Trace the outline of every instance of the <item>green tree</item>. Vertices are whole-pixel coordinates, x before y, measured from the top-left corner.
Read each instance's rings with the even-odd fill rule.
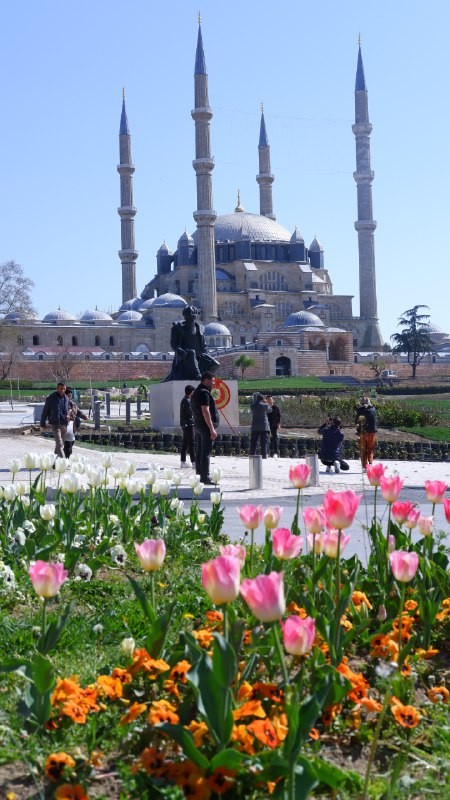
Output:
[[[391,340],[393,343],[392,353],[406,353],[408,361],[412,368],[412,378],[415,379],[417,368],[424,356],[433,352],[435,348],[432,340],[428,331],[428,323],[431,315],[424,313],[420,313],[420,309],[428,309],[427,305],[417,305],[410,309],[405,311],[399,319],[398,326],[402,328],[400,333],[396,333],[391,336]]]
[[[255,360],[252,358],[244,354],[242,354],[237,358],[235,362],[235,366],[241,370],[241,377],[243,381],[244,375],[246,369],[255,365]]]

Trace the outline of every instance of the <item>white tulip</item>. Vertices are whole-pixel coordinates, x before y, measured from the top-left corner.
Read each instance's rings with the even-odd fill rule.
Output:
[[[72,473],[64,476],[61,487],[63,494],[74,494],[80,491],[81,486],[81,482],[78,474],[72,472]]]
[[[10,472],[14,475],[18,472],[19,472],[21,468],[21,464],[20,459],[14,459],[10,460],[9,467]]]
[[[145,480],[146,485],[152,486],[158,478],[158,472],[154,470],[149,470],[148,472],[144,473],[143,478],[144,482]]]
[[[80,475],[84,474],[85,470],[84,465],[80,462],[76,462],[74,463],[72,459],[71,469],[71,473],[72,475],[77,474],[75,475]]]
[[[88,480],[89,485],[93,488],[97,488],[102,484],[104,476],[104,472],[101,467],[96,467],[90,466],[86,472]]]
[[[221,493],[219,492],[211,492],[210,497],[211,503],[214,505],[219,505],[221,501]]]
[[[48,521],[53,520],[55,516],[56,512],[56,507],[52,504],[46,504],[40,507],[40,515],[43,520]]]
[[[22,497],[26,494],[28,486],[23,482],[18,482],[15,484],[17,495],[18,495]]]
[[[26,532],[30,533],[34,533],[36,529],[34,523],[30,520],[25,520],[23,523],[23,528]]]
[[[22,506],[27,509],[30,505],[30,499],[28,495],[24,495],[21,499]]]
[[[126,461],[123,466],[123,468],[127,475],[130,476],[134,474],[136,472],[137,466],[136,462],[130,461]]]
[[[190,475],[188,479],[189,487],[193,488],[199,484],[200,480],[199,476],[195,474],[196,475]]]
[[[44,472],[52,469],[54,462],[56,457],[54,453],[45,453],[40,456],[39,463],[39,468]]]
[[[153,495],[158,495],[160,492],[161,487],[160,482],[159,480],[158,480],[154,482],[152,486],[152,491]]]
[[[172,481],[173,485],[177,487],[180,485],[182,478],[181,472],[179,472],[173,474]]]
[[[135,648],[135,640],[131,637],[127,637],[122,640],[120,648],[123,655],[131,657],[133,655]]]
[[[31,452],[24,455],[24,465],[25,469],[31,470],[36,468],[39,464],[39,453]]]
[[[101,463],[104,468],[107,469],[111,467],[113,463],[113,454],[111,453],[104,453],[102,456]]]
[[[18,528],[13,536],[13,541],[17,544],[22,547],[24,546],[26,540],[26,536],[24,531],[22,528]]]
[[[200,496],[202,493],[204,488],[204,484],[202,482],[198,482],[197,484],[192,487],[193,493],[196,496]]]
[[[206,515],[204,514],[199,514],[198,517],[198,522],[200,525],[204,524],[204,523],[206,519]]]
[[[160,492],[161,496],[167,496],[170,494],[171,488],[171,482],[168,480],[161,480],[159,481],[160,485]]]
[[[13,501],[15,498],[17,493],[14,484],[6,485],[3,489],[3,495],[6,501]]]
[[[58,457],[55,462],[55,466],[54,464],[56,474],[57,473],[62,474],[67,471],[69,462],[66,458]]]
[[[125,486],[127,493],[131,496],[133,496],[141,491],[143,487],[142,486],[141,482],[135,479],[128,478],[125,482]]]
[[[162,477],[163,479],[171,481],[173,476],[173,470],[169,468],[164,468],[162,473]]]
[[[175,510],[177,509],[180,502],[179,498],[175,497],[171,500],[170,504],[170,508],[171,510]]]
[[[184,512],[184,505],[185,507],[184,501],[180,500],[179,499],[177,510],[177,514],[178,516],[182,516]]]
[[[221,476],[221,469],[218,467],[214,467],[211,471],[211,480],[212,480],[214,484],[218,484],[220,482]]]
[[[119,518],[117,515],[111,514],[110,514],[108,518],[110,523],[114,526],[115,525],[119,524]]]

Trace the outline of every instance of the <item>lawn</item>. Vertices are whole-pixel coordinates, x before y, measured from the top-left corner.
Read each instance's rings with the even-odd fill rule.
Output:
[[[45,503],[45,481],[53,457],[28,455],[29,482],[8,484],[0,493],[0,612],[0,782],[9,800],[51,798],[57,800],[169,798],[233,798],[342,799],[447,797],[450,748],[448,721],[448,640],[450,633],[450,581],[445,540],[414,504],[401,501],[401,481],[378,464],[367,473],[376,493],[374,518],[367,533],[368,564],[344,556],[360,500],[353,492],[327,492],[322,510],[302,508],[302,489],[310,480],[307,464],[292,465],[288,477],[298,492],[298,512],[293,519],[284,518],[282,508],[241,507],[242,544],[231,546],[224,532],[220,490],[212,494],[212,511],[204,511],[201,485],[192,478],[192,500],[185,504],[177,498],[179,472],[167,470],[136,477],[132,462],[118,470],[111,454],[105,453],[102,467],[92,465],[84,455],[73,458],[69,473],[63,460],[55,462],[58,486],[55,503]],[[428,502],[443,503],[450,521],[450,506],[445,486],[433,480],[427,488]],[[261,526],[266,530],[265,546],[253,547],[253,531]],[[81,491],[80,480],[87,481],[87,492]],[[41,471],[32,481],[33,466]]]

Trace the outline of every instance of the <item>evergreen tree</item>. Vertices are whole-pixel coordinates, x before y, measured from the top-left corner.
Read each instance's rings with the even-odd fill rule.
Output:
[[[421,309],[428,309],[427,305],[417,305],[410,309],[405,311],[399,319],[398,325],[402,328],[400,333],[396,333],[391,336],[391,340],[393,343],[392,353],[407,353],[408,362],[412,368],[412,376],[415,380],[417,368],[424,356],[433,352],[435,348],[432,340],[428,331],[428,326],[430,315],[425,313],[419,313]]]

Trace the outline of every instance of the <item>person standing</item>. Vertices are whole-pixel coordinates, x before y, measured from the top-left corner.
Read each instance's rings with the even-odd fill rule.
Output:
[[[281,427],[281,412],[279,406],[274,401],[272,395],[266,395],[265,399],[272,410],[269,416],[270,436],[270,454],[274,458],[278,458],[279,450],[278,433]]]
[[[255,392],[250,407],[252,416],[251,425],[250,447],[249,456],[255,456],[257,447],[259,440],[261,453],[263,459],[267,459],[270,429],[268,416],[272,413],[272,408],[268,403],[264,401],[264,397],[260,392]]]
[[[322,443],[320,453],[320,457],[322,464],[326,465],[326,472],[331,473],[333,466],[335,473],[339,473],[341,469],[342,457],[342,449],[344,438],[344,434],[341,429],[341,419],[336,416],[332,418],[330,416],[328,420],[319,427],[318,431],[322,436]]]
[[[67,428],[64,438],[64,454],[67,459],[71,458],[73,446],[80,423],[80,419],[87,420],[88,416],[84,414],[73,399],[73,391],[72,387],[67,387],[66,392],[69,402],[69,416]]]
[[[66,384],[62,381],[57,384],[56,391],[47,396],[42,413],[40,423],[41,430],[45,430],[47,426],[47,420],[52,428],[53,437],[55,441],[55,447],[54,451],[57,456],[63,458],[64,456],[64,439],[67,429],[69,418],[69,400],[66,394]]]
[[[211,392],[214,385],[214,376],[212,372],[207,371],[202,374],[200,383],[191,395],[191,407],[194,421],[195,443],[195,455],[196,473],[200,476],[200,480],[206,485],[214,485],[210,475],[210,458],[213,442],[217,437],[216,427],[219,422],[219,417],[215,402]]]
[[[180,424],[183,434],[183,439],[181,449],[181,459],[180,468],[187,468],[186,459],[187,452],[189,452],[192,467],[195,467],[194,425],[194,421],[191,404],[191,397],[196,387],[188,384],[185,388],[185,395],[180,404]]]
[[[373,464],[373,456],[376,440],[377,425],[376,412],[368,396],[362,398],[360,406],[357,408],[355,418],[357,429],[357,433],[359,437],[359,445],[362,468],[365,469],[368,464]]]

